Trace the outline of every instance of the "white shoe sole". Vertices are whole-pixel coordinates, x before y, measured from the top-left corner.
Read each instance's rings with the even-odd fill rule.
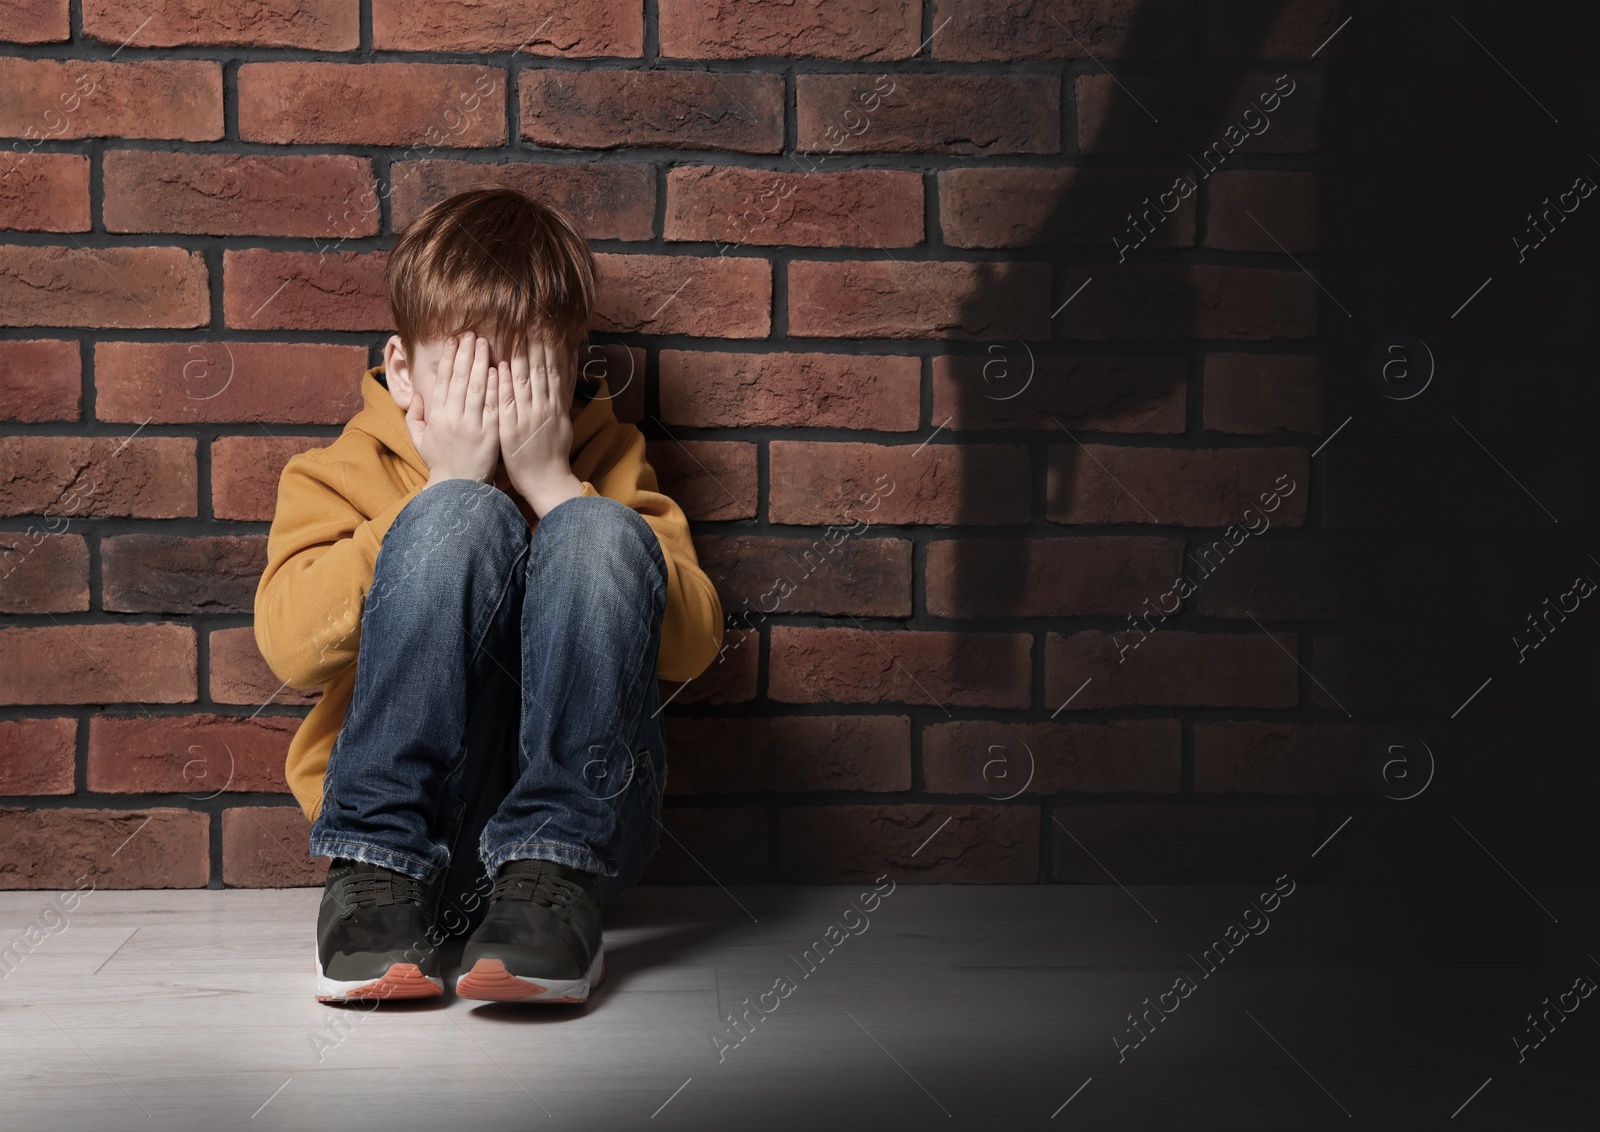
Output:
[[[320,956],[314,954],[314,967],[316,974],[316,998],[322,1002],[342,1002],[376,1000],[403,1000],[443,996],[444,990],[442,977],[424,975],[416,963],[393,962],[385,974],[375,979],[337,980],[329,978],[323,971]]]
[[[588,970],[582,978],[574,980],[536,979],[509,973],[502,960],[485,958],[477,961],[471,970],[460,975],[454,988],[460,998],[490,1001],[557,1003],[583,1003],[604,978],[603,946],[597,950]]]

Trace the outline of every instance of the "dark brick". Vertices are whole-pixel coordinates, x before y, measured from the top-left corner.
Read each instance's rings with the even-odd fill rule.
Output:
[[[912,611],[911,542],[902,539],[850,537],[851,527],[837,527],[818,532],[813,538],[746,536],[703,536],[695,539],[701,565],[713,582],[727,614],[790,613],[852,614],[862,616],[909,616]]]
[[[852,883],[888,878],[898,883],[1034,884],[1038,876],[1038,810],[1031,806],[931,806],[907,804],[896,806],[869,805],[788,807],[781,812],[782,879],[802,883]]]
[[[1072,711],[1131,705],[1288,708],[1298,705],[1297,639],[1293,633],[1205,633],[1159,627],[1143,636],[1131,626],[1113,633],[1090,630],[1067,635],[1048,633],[1046,644],[1046,706],[1057,712],[1069,702]]]
[[[910,789],[910,720],[904,716],[847,715],[742,719],[668,718],[665,729],[669,763],[669,795],[836,790],[901,791]]]
[[[103,608],[113,612],[206,613],[252,613],[255,593],[266,566],[266,538],[262,536],[206,536],[120,535],[102,540]]]
[[[1174,793],[1179,789],[1182,755],[1180,724],[1177,720],[1123,720],[1106,723],[1050,723],[1014,724],[967,720],[928,725],[922,732],[922,760],[925,789],[932,793],[982,794],[997,801],[1021,795],[1123,792]]]
[[[1270,884],[1275,877],[1287,874],[1300,881],[1308,852],[1316,847],[1315,811],[1309,808],[1209,807],[1164,805],[1113,805],[1054,809],[1051,816],[1052,879],[1069,883],[1169,884],[1198,882]],[[1160,919],[1159,901],[1151,911]]]

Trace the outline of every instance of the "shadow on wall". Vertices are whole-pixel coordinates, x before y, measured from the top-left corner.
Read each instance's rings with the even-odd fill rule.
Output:
[[[1576,806],[1594,788],[1594,724],[1581,711],[1594,680],[1592,614],[1574,607],[1575,578],[1600,576],[1590,531],[1594,469],[1589,447],[1596,214],[1581,183],[1600,184],[1600,164],[1587,154],[1600,99],[1580,82],[1600,43],[1600,13],[1574,5],[1533,22],[1514,5],[1202,3],[1190,35],[1187,5],[1146,0],[1101,69],[1091,27],[1057,28],[1039,56],[1069,54],[1067,114],[1077,111],[1079,147],[1048,170],[1051,200],[999,181],[995,162],[940,176],[941,210],[988,211],[985,247],[948,253],[998,261],[990,281],[970,297],[935,369],[934,441],[964,446],[960,523],[977,524],[929,548],[928,577],[949,572],[951,628],[1014,633],[1036,628],[1030,722],[967,724],[962,747],[1067,764],[1073,751],[1109,741],[1105,721],[1182,719],[1184,758],[1178,794],[1143,795],[1118,815],[1081,793],[1048,805],[1052,880],[1108,880],[1063,827],[1094,829],[1094,852],[1113,871],[1121,848],[1156,837],[1182,845],[1208,879],[1258,874],[1405,885],[1433,955],[1460,959],[1525,953],[1540,915],[1519,885],[1593,883],[1594,839]],[[965,646],[955,656],[957,686],[992,684],[994,657]],[[1015,445],[1030,453],[1027,490],[1003,473]]]

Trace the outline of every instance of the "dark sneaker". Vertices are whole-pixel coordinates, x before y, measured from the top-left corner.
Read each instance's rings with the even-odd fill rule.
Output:
[[[317,999],[326,1003],[376,999],[410,999],[443,995],[443,985],[436,948],[430,938],[423,905],[423,885],[417,879],[375,864],[335,858],[330,865],[319,912],[317,934]]]
[[[500,867],[483,921],[465,943],[456,990],[461,998],[500,1001],[582,1003],[605,976],[597,875],[545,860],[512,860]]]

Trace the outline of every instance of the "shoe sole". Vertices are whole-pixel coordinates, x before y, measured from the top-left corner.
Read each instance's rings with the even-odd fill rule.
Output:
[[[503,960],[488,958],[478,960],[471,970],[459,976],[456,983],[456,994],[462,998],[487,1001],[580,1004],[586,1002],[593,988],[597,988],[604,979],[603,947],[596,954],[583,978],[575,980],[540,979],[512,974],[506,968]]]
[[[444,990],[442,977],[424,975],[416,963],[392,963],[384,975],[376,979],[346,980],[331,979],[323,972],[319,956],[316,960],[316,999],[325,1003],[373,1000],[407,1000],[443,996]]]

